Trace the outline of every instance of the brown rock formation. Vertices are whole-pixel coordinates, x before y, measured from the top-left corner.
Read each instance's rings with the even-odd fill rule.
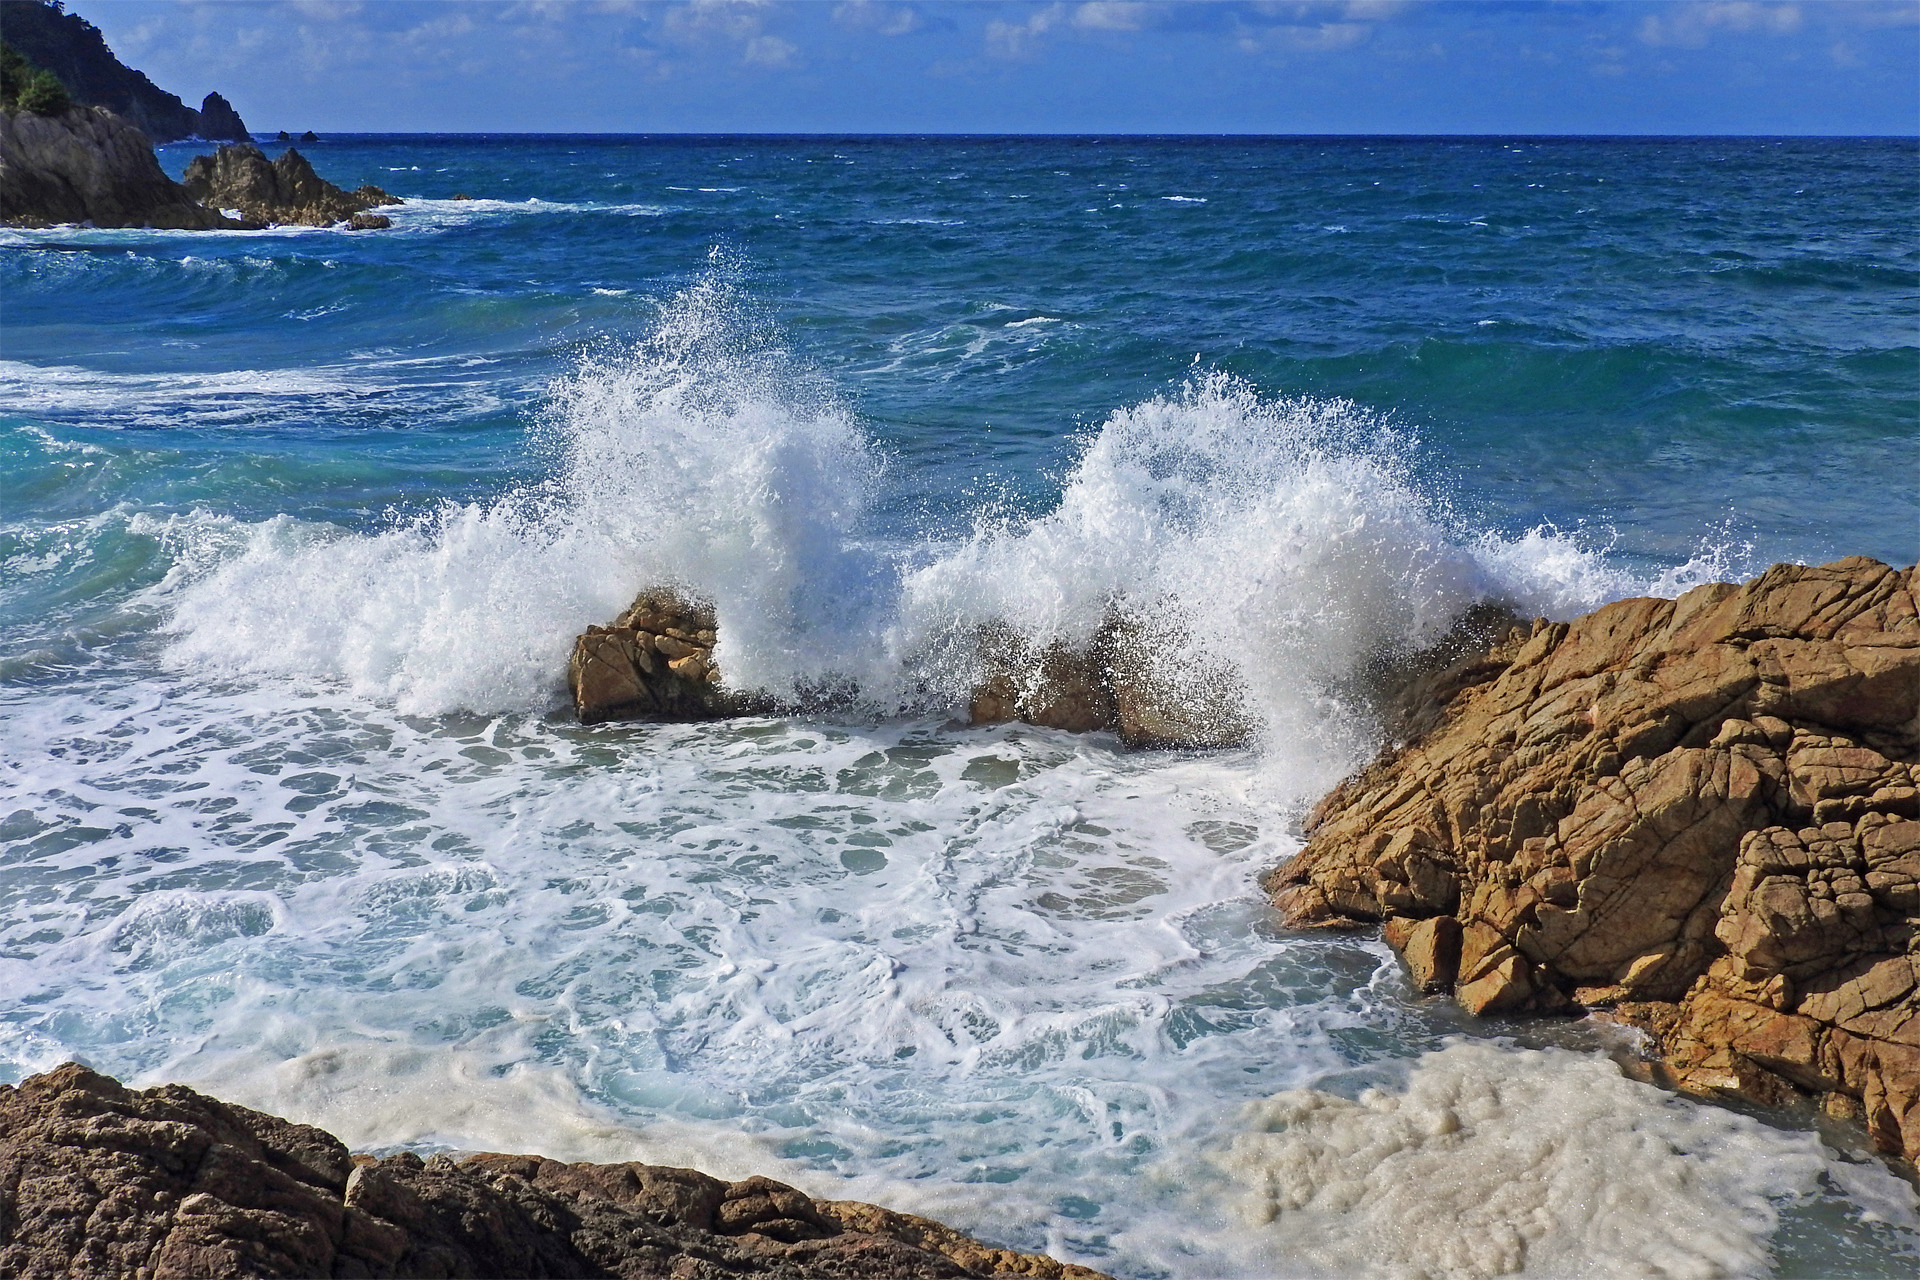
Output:
[[[356,218],[369,208],[402,203],[399,199],[369,184],[349,193],[319,177],[305,157],[291,147],[273,162],[249,142],[220,147],[215,154],[194,157],[186,169],[182,182],[190,196],[213,208],[239,210],[248,222],[266,225],[330,226],[347,222],[352,229],[392,225],[385,217]]]
[[[219,1277],[556,1277],[791,1278],[1025,1276],[1053,1280],[1101,1280],[1088,1269],[982,1244],[929,1220],[852,1202],[818,1201],[760,1176],[729,1184],[692,1170],[634,1164],[568,1164],[534,1156],[480,1155],[468,1159],[353,1156],[326,1132],[225,1103],[176,1085],[134,1092],[73,1062],[14,1087],[0,1086],[0,1274],[13,1277],[139,1276],[149,1280],[208,1280]]]
[[[1423,735],[1381,757],[1322,801],[1309,821],[1310,841],[1267,885],[1295,925],[1336,927],[1383,920],[1425,989],[1448,989],[1473,1013],[1601,1008],[1651,1030],[1677,1083],[1780,1102],[1800,1091],[1823,1096],[1830,1112],[1861,1117],[1883,1150],[1920,1157],[1920,703],[1920,621],[1915,610],[1915,573],[1856,557],[1820,567],[1778,565],[1744,586],[1706,585],[1675,600],[1621,600],[1573,622],[1515,630],[1491,651],[1428,677]]]
[[[977,651],[984,671],[969,700],[969,721],[975,725],[1017,721],[1074,732],[1111,731],[1130,747],[1224,747],[1242,742],[1250,728],[1240,706],[1240,684],[1235,674],[1193,660],[1188,638],[1114,608],[1084,651],[1057,642],[1038,649],[1008,626],[983,627]]]
[[[590,626],[576,641],[569,665],[568,682],[582,723],[619,719],[678,721],[714,719],[766,710],[766,701],[725,689],[711,651],[717,640],[717,621],[711,605],[691,603],[669,590],[644,591],[609,627]]]
[[[150,140],[133,125],[101,107],[75,107],[55,116],[0,112],[0,219],[18,225],[90,222],[99,227],[153,227],[171,229],[204,229],[239,225],[202,206],[160,169]]]

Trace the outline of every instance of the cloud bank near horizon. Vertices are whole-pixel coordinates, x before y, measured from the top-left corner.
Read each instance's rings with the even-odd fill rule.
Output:
[[[226,94],[254,127],[345,131],[718,132],[1687,133],[1914,135],[1920,121],[1920,0],[1283,0],[1087,0],[1083,3],[711,0],[71,0],[68,7],[99,26],[121,58],[191,101],[214,89]]]

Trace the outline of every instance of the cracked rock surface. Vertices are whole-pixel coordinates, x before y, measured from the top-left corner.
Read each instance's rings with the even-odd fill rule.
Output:
[[[1915,573],[1857,557],[1822,566],[1777,565],[1746,585],[1711,584],[1672,600],[1621,600],[1567,624],[1536,620],[1427,686],[1427,704],[1401,713],[1425,731],[1344,783],[1314,811],[1305,849],[1268,879],[1277,903],[1295,926],[1354,927],[1379,921],[1424,990],[1449,991],[1473,1014],[1606,1010],[1651,1032],[1676,1084],[1777,1102],[1813,1094],[1831,1113],[1862,1120],[1882,1150],[1912,1159],[1920,1154],[1920,620],[1915,613]]]
[[[727,1278],[1024,1276],[1047,1280],[1101,1280],[1091,1270],[980,1243],[932,1221],[864,1204],[818,1200],[762,1176],[730,1184],[693,1170],[638,1164],[570,1164],[534,1156],[483,1154],[464,1159],[352,1156],[333,1135],[171,1085],[135,1092],[74,1062],[14,1086],[0,1086],[0,1276],[123,1276],[154,1280],[230,1277],[606,1277],[717,1280]]]

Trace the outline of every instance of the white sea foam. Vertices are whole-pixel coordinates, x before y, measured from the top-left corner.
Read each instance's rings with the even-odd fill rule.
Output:
[[[441,1145],[775,1173],[816,1193],[874,1200],[1133,1276],[1285,1275],[1374,1265],[1343,1250],[1433,1181],[1428,1164],[1395,1162],[1361,1116],[1323,1099],[1287,1137],[1240,1106],[1430,1044],[1449,1015],[1414,1001],[1381,943],[1276,933],[1257,878],[1297,848],[1287,820],[1369,737],[1339,702],[1341,680],[1382,641],[1419,642],[1488,593],[1564,612],[1614,588],[1604,559],[1547,530],[1513,541],[1460,532],[1412,480],[1400,438],[1349,405],[1272,399],[1217,376],[1116,414],[1090,434],[1056,510],[1034,521],[986,523],[961,545],[877,548],[865,514],[886,470],[845,407],[776,349],[754,343],[722,278],[681,297],[648,343],[596,352],[550,392],[551,482],[360,534],[286,517],[251,523],[216,513],[111,518],[161,542],[172,574],[140,603],[170,612],[171,663],[69,691],[0,686],[0,842],[19,893],[0,903],[0,989],[15,993],[0,1063],[13,1076],[76,1055],[140,1081],[175,1079],[335,1129],[356,1146]],[[581,727],[543,716],[572,633],[663,578],[720,601],[727,668],[774,686],[847,673],[883,695],[965,687],[972,627],[1005,617],[1039,638],[1084,636],[1118,594],[1240,671],[1270,729],[1261,750],[1196,756],[1121,753],[1103,738],[909,721]],[[1547,1205],[1584,1241],[1624,1241],[1628,1260],[1707,1258],[1736,1272],[1764,1263],[1776,1219],[1807,1199],[1808,1176],[1848,1188],[1821,1211],[1901,1219],[1901,1191],[1818,1148],[1693,1104],[1622,1094],[1613,1109],[1702,1169],[1664,1222],[1726,1221],[1662,1253],[1633,1232],[1638,1196],[1588,1119],[1564,1119],[1564,1093],[1603,1095],[1589,1054],[1456,1066],[1446,1054],[1412,1070],[1418,1097],[1493,1079],[1501,1114],[1480,1111],[1460,1165],[1495,1207],[1474,1221],[1526,1243],[1526,1206]],[[1217,1211],[1303,1162],[1317,1181],[1274,1225]],[[1481,1257],[1438,1217],[1409,1216],[1407,1229],[1465,1267]],[[1501,1131],[1593,1159],[1519,1161]],[[1561,1203],[1583,1175],[1598,1205],[1583,1217]],[[1531,1241],[1527,1266],[1552,1275],[1558,1254]]]
[[[503,402],[498,385],[490,379],[457,371],[453,361],[415,362],[405,377],[393,375],[402,362],[364,360],[296,369],[250,369],[185,373],[118,373],[65,365],[38,365],[17,361],[0,361],[0,398],[14,413],[60,417],[78,417],[125,426],[160,427],[175,425],[184,412],[200,422],[236,425],[281,420],[291,417],[340,419],[362,411],[390,412],[395,397],[417,400],[423,413],[474,415],[499,409]],[[231,263],[194,264],[190,261],[179,266],[230,271]],[[447,367],[436,375],[431,365]]]
[[[1846,1166],[1811,1133],[1782,1131],[1726,1110],[1700,1106],[1627,1079],[1605,1058],[1459,1041],[1413,1063],[1402,1089],[1369,1089],[1353,1100],[1314,1089],[1293,1090],[1246,1108],[1246,1127],[1218,1162],[1240,1188],[1242,1219],[1268,1233],[1275,1256],[1316,1274],[1454,1280],[1506,1275],[1719,1277],[1761,1275],[1771,1270],[1766,1243],[1779,1221],[1780,1204],[1817,1195],[1823,1178]],[[1911,1196],[1879,1165],[1863,1165],[1845,1175],[1869,1179],[1902,1228],[1920,1227]]]

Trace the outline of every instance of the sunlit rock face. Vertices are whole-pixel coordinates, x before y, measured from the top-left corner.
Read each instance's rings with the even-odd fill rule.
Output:
[[[1306,848],[1268,880],[1277,902],[1296,926],[1339,926],[1380,920],[1426,990],[1450,990],[1474,1014],[1604,1008],[1652,1030],[1678,1083],[1781,1102],[1801,1091],[1822,1096],[1829,1111],[1861,1117],[1884,1151],[1920,1154],[1920,1002],[1912,947],[1920,920],[1920,627],[1914,600],[1915,572],[1856,557],[1817,567],[1778,565],[1744,585],[1704,585],[1674,600],[1624,599],[1570,622],[1515,631],[1478,661],[1474,682],[1441,682],[1426,734],[1383,755],[1318,806]]]

